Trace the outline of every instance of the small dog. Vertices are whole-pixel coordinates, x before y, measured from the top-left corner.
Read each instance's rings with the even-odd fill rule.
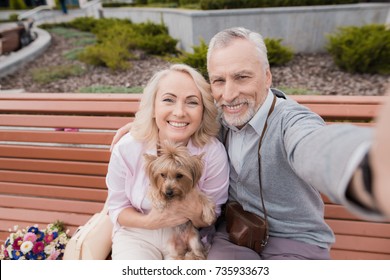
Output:
[[[202,220],[210,226],[216,219],[215,203],[202,192],[198,189],[197,184],[201,176],[203,167],[202,155],[190,155],[186,147],[177,145],[170,143],[165,143],[159,150],[158,156],[147,154],[144,155],[146,166],[146,174],[149,176],[151,188],[149,193],[153,206],[161,211],[170,206],[171,202],[175,200],[182,200],[186,195],[191,195],[191,199],[197,199],[203,205]],[[173,235],[168,245],[169,253],[168,259],[206,259],[207,251],[200,238],[199,233],[190,220],[186,223],[175,227]]]

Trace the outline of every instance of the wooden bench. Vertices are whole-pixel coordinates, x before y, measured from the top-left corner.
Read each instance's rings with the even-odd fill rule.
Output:
[[[0,30],[0,55],[15,51],[16,51],[21,48],[21,35],[25,30],[24,26],[20,26],[16,25],[18,26],[8,28],[4,30]]]
[[[42,227],[56,220],[62,220],[73,233],[78,226],[84,224],[91,216],[102,208],[107,194],[105,179],[110,154],[109,147],[114,134],[118,128],[132,120],[138,108],[140,95],[136,94],[0,94],[0,242],[3,243],[8,234],[8,229],[16,225],[23,227],[37,223]],[[344,207],[330,203],[328,199],[324,197],[326,205],[325,218],[336,234],[336,241],[330,253],[334,259],[390,259],[390,223],[366,222],[349,213]],[[323,96],[291,96],[296,100],[317,112],[329,122],[340,121],[355,122],[360,125],[374,125],[372,121],[383,101],[383,97]],[[58,128],[75,128],[79,131],[59,131]]]

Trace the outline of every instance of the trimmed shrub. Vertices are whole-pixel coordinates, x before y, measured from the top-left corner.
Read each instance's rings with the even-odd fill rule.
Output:
[[[9,5],[11,10],[20,10],[27,9],[27,6],[23,0],[10,0]]]
[[[83,52],[78,55],[79,59],[84,62],[89,64],[108,67],[114,70],[126,69],[131,67],[130,59],[134,58],[132,51],[138,49],[143,50],[145,53],[154,55],[177,54],[177,48],[176,50],[177,41],[169,36],[167,27],[162,24],[157,24],[150,22],[135,24],[128,20],[116,19],[109,19],[93,20],[89,18],[78,18],[77,21],[70,22],[69,25],[76,28],[82,24],[85,19],[89,27],[84,29],[96,34],[96,45],[87,47]]]
[[[9,15],[9,21],[13,22],[13,21],[17,22],[18,20],[18,18],[19,14],[15,13],[13,13]]]
[[[196,69],[204,76],[206,80],[208,80],[207,63],[207,53],[208,47],[204,40],[202,38],[200,41],[200,45],[198,46],[193,46],[193,53],[184,53],[176,59],[174,59],[174,62],[178,62],[186,64],[191,66]]]
[[[272,7],[293,6],[299,6],[320,5],[343,4],[357,3],[362,1],[358,0],[200,0],[200,5],[202,10],[219,9],[228,9],[251,8]]]
[[[372,24],[359,27],[352,26],[339,28],[337,32],[332,35],[328,35],[328,40],[327,49],[332,56],[336,65],[341,68],[341,69],[351,73],[390,74],[390,30],[386,29],[385,25]]]
[[[114,70],[128,69],[131,65],[129,61],[133,56],[129,49],[135,45],[133,38],[137,35],[131,28],[125,28],[118,24],[114,24],[110,30],[102,30],[97,34],[98,44],[86,47],[78,56],[79,59],[85,63],[97,66],[105,66]]]
[[[275,39],[265,38],[264,41],[267,48],[267,54],[270,66],[279,66],[284,65],[290,61],[293,57],[293,52],[291,48],[284,46],[281,45],[281,43],[282,39]]]
[[[195,68],[208,80],[207,63],[207,54],[208,46],[202,38],[199,46],[193,46],[193,53],[184,53],[176,59],[174,59],[174,62],[179,62],[187,64]],[[270,66],[280,66],[285,64],[289,62],[293,57],[293,51],[289,48],[281,45],[281,39],[275,39],[265,38],[264,40],[267,48],[268,58]]]

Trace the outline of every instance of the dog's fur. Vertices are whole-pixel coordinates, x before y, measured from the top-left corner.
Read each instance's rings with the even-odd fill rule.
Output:
[[[202,219],[206,224],[210,225],[216,220],[215,203],[202,192],[198,189],[197,184],[201,176],[203,168],[202,155],[190,155],[186,147],[177,145],[170,143],[164,143],[159,152],[158,156],[147,154],[144,155],[146,172],[150,180],[150,184],[151,188],[149,193],[153,206],[161,211],[170,206],[171,202],[175,200],[182,200],[186,195],[191,195],[191,199],[197,199],[203,206]],[[175,227],[173,235],[168,246],[169,254],[168,258],[173,259],[206,259],[207,251],[200,239],[199,233],[190,220],[186,223]]]

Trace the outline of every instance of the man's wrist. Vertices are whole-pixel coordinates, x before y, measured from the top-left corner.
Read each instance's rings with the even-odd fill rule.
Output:
[[[348,199],[361,206],[367,209],[375,212],[379,212],[376,201],[373,194],[372,185],[372,174],[371,170],[369,152],[364,157],[352,176],[350,183],[348,187],[346,195]]]

